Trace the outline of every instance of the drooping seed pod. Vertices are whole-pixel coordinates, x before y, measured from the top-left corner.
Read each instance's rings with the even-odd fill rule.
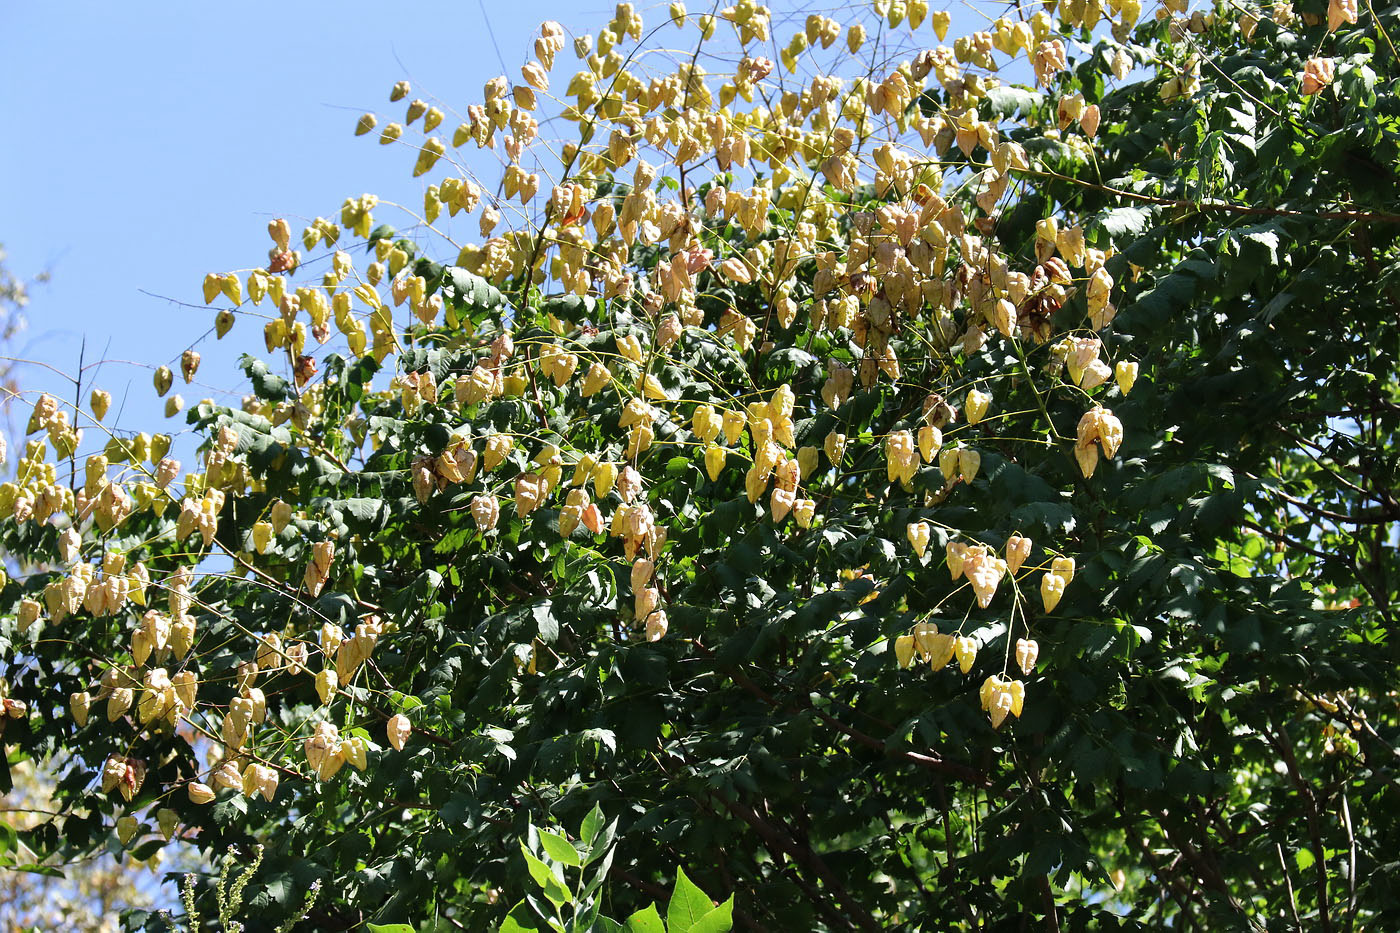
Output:
[[[913,635],[905,634],[896,638],[894,648],[897,663],[901,669],[908,669],[911,665],[916,652],[915,640]]]
[[[389,719],[386,727],[388,743],[396,750],[402,750],[411,732],[411,724],[408,718],[402,714],[396,714]]]
[[[953,648],[960,670],[965,674],[969,672],[975,661],[978,649],[978,645],[975,639],[967,636],[960,636],[955,638]]]
[[[1047,572],[1042,578],[1040,588],[1043,602],[1046,612],[1052,612],[1058,604],[1064,592],[1067,582],[1063,577],[1053,572]]]
[[[99,421],[103,420],[110,406],[111,400],[110,393],[104,390],[96,389],[91,393],[90,402],[90,407],[95,418]]]
[[[1038,644],[1035,640],[1020,638],[1016,641],[1015,658],[1018,665],[1024,674],[1029,675],[1034,670],[1039,650]]]

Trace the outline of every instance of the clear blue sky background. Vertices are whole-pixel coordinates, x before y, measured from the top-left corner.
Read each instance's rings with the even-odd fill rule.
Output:
[[[97,373],[97,383],[112,392],[114,413],[126,398],[119,425],[127,429],[184,428],[183,416],[166,423],[150,383],[153,365],[172,362],[212,326],[213,312],[204,309],[199,287],[205,272],[256,267],[266,262],[268,219],[286,215],[298,236],[303,222],[319,215],[336,219],[342,199],[368,191],[405,204],[420,204],[425,180],[411,179],[412,150],[352,136],[357,116],[368,109],[401,120],[403,103],[390,105],[386,96],[394,81],[409,78],[417,95],[459,108],[481,99],[483,82],[503,71],[478,0],[424,0],[406,7],[377,2],[209,4],[184,2],[121,4],[102,2],[0,3],[0,105],[6,129],[0,148],[0,237],[16,275],[51,271],[52,283],[34,288],[21,354],[73,373],[84,336],[88,358],[140,361],[142,366],[110,364]],[[501,55],[513,79],[529,56],[539,22],[548,18],[589,32],[610,17],[612,5],[590,0],[483,0]],[[262,350],[260,327],[248,319],[217,345],[211,333],[198,347],[206,358],[195,386],[179,388],[188,402],[240,387],[234,363],[239,350]],[[20,375],[25,387],[73,394],[72,384],[32,366]],[[574,58],[567,50],[558,63],[561,73]],[[183,307],[142,291],[202,307]]]

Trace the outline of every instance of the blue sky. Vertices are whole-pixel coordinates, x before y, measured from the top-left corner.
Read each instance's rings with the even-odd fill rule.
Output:
[[[152,366],[172,362],[211,328],[214,312],[203,308],[199,287],[205,272],[256,267],[266,262],[268,219],[286,215],[298,236],[303,222],[319,215],[335,218],[343,198],[368,191],[407,204],[421,204],[423,181],[411,179],[412,151],[352,136],[357,116],[368,109],[400,119],[402,104],[389,105],[387,94],[395,80],[411,79],[415,94],[461,108],[481,97],[483,82],[504,71],[482,17],[483,0],[424,0],[407,8],[381,3],[61,3],[0,5],[0,105],[8,130],[0,147],[0,236],[16,275],[50,270],[52,282],[34,288],[20,354],[74,373],[84,335],[87,360],[114,359],[96,373],[98,384],[112,393],[123,429],[183,429],[183,417],[166,423],[151,384]],[[511,76],[528,59],[538,23],[546,18],[589,31],[611,16],[611,4],[534,0],[483,4]],[[248,319],[217,345],[211,333],[199,346],[205,361],[193,387],[178,387],[188,402],[238,388],[237,352],[263,349],[258,324]],[[24,387],[73,394],[73,386],[45,369],[30,366],[21,376]]]

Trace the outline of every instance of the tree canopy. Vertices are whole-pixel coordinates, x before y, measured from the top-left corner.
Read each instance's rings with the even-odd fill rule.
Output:
[[[575,929],[655,929],[644,909],[674,890],[672,930],[698,929],[706,896],[729,903],[735,927],[758,930],[1389,928],[1397,923],[1396,474],[1400,105],[1396,10],[1347,0],[1161,6],[1080,0],[988,12],[965,36],[924,0],[880,0],[842,21],[740,2],[711,14],[620,6],[593,35],[545,22],[519,75],[494,79],[458,121],[401,82],[390,95],[406,118],[360,117],[356,133],[408,148],[425,202],[397,208],[364,194],[301,231],[274,220],[267,261],[204,279],[219,338],[262,326],[241,407],[180,400],[170,369],[155,369],[155,388],[191,426],[198,462],[175,462],[169,434],[103,422],[110,399],[98,388],[81,408],[38,397],[14,481],[0,488],[0,542],[32,570],[0,591],[8,760],[63,758],[53,817],[23,830],[25,850],[57,866],[106,849],[144,859],[174,837],[211,854],[262,849],[241,893],[248,929],[547,929],[586,856],[600,860]],[[228,877],[190,887],[188,901],[214,923]],[[469,174],[456,152],[499,153],[500,181]],[[168,930],[170,918],[134,913],[130,926]]]

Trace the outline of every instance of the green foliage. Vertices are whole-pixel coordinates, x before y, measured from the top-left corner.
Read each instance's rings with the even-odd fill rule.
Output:
[[[498,933],[531,933],[548,929],[560,933],[725,933],[733,927],[733,896],[718,906],[678,868],[675,885],[670,898],[664,923],[654,904],[638,910],[621,923],[602,914],[616,838],[616,821],[605,824],[602,809],[596,806],[584,818],[575,841],[563,834],[531,825],[520,849],[537,892],[514,904]]]

